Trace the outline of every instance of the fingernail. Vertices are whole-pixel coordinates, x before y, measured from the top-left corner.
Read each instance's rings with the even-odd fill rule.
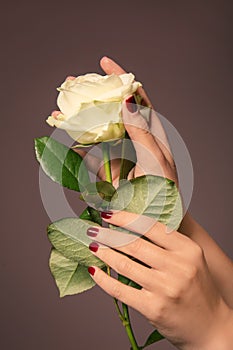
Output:
[[[51,114],[51,116],[52,116],[56,118],[60,113],[61,115],[61,111],[54,110]]]
[[[131,96],[126,100],[126,104],[127,108],[130,113],[135,113],[138,109],[138,107],[135,99],[133,95]]]
[[[99,229],[95,227],[91,227],[87,229],[87,235],[91,237],[96,237],[99,231]]]
[[[76,78],[73,76],[67,76],[65,80],[67,81],[68,80],[74,80]]]
[[[89,249],[93,252],[97,252],[99,247],[98,243],[94,242],[91,242],[89,246]]]
[[[108,60],[109,59],[106,55],[102,57],[102,61],[104,58],[104,60]]]
[[[95,268],[91,266],[89,267],[88,268],[88,272],[93,276],[95,273]]]
[[[112,217],[113,213],[109,211],[110,212],[101,212],[101,217],[104,219],[110,219]]]

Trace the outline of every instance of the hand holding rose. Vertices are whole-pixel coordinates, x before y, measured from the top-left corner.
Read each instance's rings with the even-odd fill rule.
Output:
[[[116,226],[124,227],[135,233],[144,235],[149,241],[137,237],[132,243],[132,235],[128,235],[119,231],[97,227],[88,230],[87,234],[95,241],[89,246],[93,254],[109,265],[118,273],[123,275],[139,284],[143,288],[139,290],[123,284],[96,267],[90,267],[89,271],[97,284],[109,294],[134,308],[144,315],[164,336],[180,349],[223,350],[230,350],[233,339],[232,329],[233,325],[233,313],[223,300],[210,275],[202,249],[192,240],[176,231],[168,234],[164,225],[150,218],[127,212],[118,212],[114,213],[102,213],[102,218],[107,222]],[[119,241],[130,243],[119,246]],[[130,259],[129,256],[136,258],[137,262]]]
[[[140,239],[126,246],[118,247],[114,246],[114,240],[115,231],[102,228],[94,239],[106,248],[95,250],[98,246],[94,245],[95,254],[108,263],[112,268],[142,285],[142,290],[133,290],[108,276],[98,269],[92,270],[94,280],[107,292],[135,308],[148,318],[160,332],[179,348],[184,349],[201,349],[226,350],[231,349],[233,320],[232,311],[229,306],[233,303],[231,290],[228,286],[229,277],[233,274],[232,264],[205,231],[187,213],[182,224],[182,231],[183,235],[177,232],[167,235],[162,224],[156,223],[145,235],[153,242],[149,243]],[[125,126],[135,146],[139,141],[160,160],[164,173],[169,177],[177,181],[177,176],[175,167],[164,132],[156,118],[150,118],[150,131],[153,132],[153,137],[148,131],[138,112],[132,113],[123,105],[123,118]],[[143,226],[140,217],[140,224],[132,225],[132,213],[115,213],[106,221],[115,225],[126,227],[135,232],[141,233],[138,227]],[[120,75],[125,71],[109,58],[103,58],[100,64],[107,74],[115,73]],[[137,150],[137,160],[143,162],[144,171],[149,166],[153,167],[152,173],[157,173],[155,163],[145,161],[144,154]],[[127,258],[122,256],[121,252],[128,254],[147,264],[147,268]],[[148,104],[152,105],[141,86],[138,90]],[[138,176],[142,167],[138,167],[131,176]],[[139,120],[138,128],[134,126]],[[114,247],[113,250],[105,247]],[[191,236],[192,240],[185,236]]]
[[[233,300],[233,285],[228,282],[233,273],[232,263],[211,238],[187,213],[178,231],[167,234],[166,227],[150,217],[124,211],[114,212],[102,213],[102,219],[116,227],[119,231],[99,226],[90,228],[87,233],[94,240],[90,247],[91,252],[120,274],[139,284],[143,288],[139,290],[124,284],[110,276],[96,266],[90,266],[89,271],[96,283],[108,293],[114,297],[138,310],[168,339],[180,349],[189,350],[230,350],[232,341],[233,314],[232,310]],[[90,144],[121,139],[127,130],[136,154],[136,165],[128,175],[128,180],[145,174],[158,175],[171,179],[178,185],[178,178],[174,161],[167,138],[159,119],[153,110],[136,104],[133,95],[136,91],[142,98],[141,105],[151,107],[151,103],[140,83],[134,82],[134,75],[125,73],[122,68],[109,58],[105,57],[101,60],[101,66],[108,76],[104,77],[94,74],[78,77],[68,77],[59,90],[58,105],[62,111],[54,111],[47,121],[50,125],[65,129],[72,138],[83,144]],[[83,157],[88,168],[102,180],[106,179],[102,161],[82,149],[75,150]],[[115,187],[119,185],[121,162],[120,156],[111,160],[112,180]],[[130,235],[121,231],[121,227],[133,231]],[[111,151],[116,151],[118,147],[113,147]],[[137,236],[145,236],[146,240]]]

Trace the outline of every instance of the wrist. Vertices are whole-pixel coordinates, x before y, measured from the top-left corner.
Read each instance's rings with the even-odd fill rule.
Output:
[[[212,324],[208,325],[208,330],[204,334],[201,341],[195,345],[186,349],[189,350],[194,350],[198,349],[207,350],[231,350],[233,342],[233,310],[231,309],[222,301],[220,306],[219,311],[212,323]]]
[[[207,322],[201,326],[200,330],[196,333],[195,340],[192,336],[190,339],[189,335],[182,343],[178,344],[172,343],[180,350],[231,350],[233,342],[233,331],[232,333],[233,325],[233,310],[228,307],[222,299],[221,300],[218,311],[213,318],[212,322]]]
[[[192,237],[196,229],[196,226],[197,224],[189,212],[186,212],[181,223],[179,228],[178,231],[183,234],[187,236],[192,239]]]

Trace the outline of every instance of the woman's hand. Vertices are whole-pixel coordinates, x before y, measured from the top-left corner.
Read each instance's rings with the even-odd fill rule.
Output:
[[[125,126],[125,128],[133,143],[136,153],[137,161],[136,165],[129,174],[128,179],[140,176],[146,174],[158,175],[169,178],[178,184],[177,174],[174,161],[172,156],[167,138],[164,130],[159,119],[154,111],[148,108],[148,115],[150,112],[150,120],[148,124],[145,119],[138,110],[132,96],[124,102],[122,108],[123,121]],[[82,149],[75,149],[83,158],[89,170],[98,175],[101,180],[105,180],[105,175],[104,168],[102,164],[102,160],[94,156]],[[118,75],[126,73],[118,64],[109,58],[103,57],[99,63],[106,74],[116,74]],[[114,158],[111,162],[111,167],[113,183],[114,187],[118,187],[120,170],[120,159]],[[151,103],[143,88],[141,86],[136,92],[142,96],[142,104],[151,107]],[[60,113],[59,111],[54,111],[52,115],[56,115]],[[117,147],[113,147],[111,151],[117,151]],[[67,79],[73,79],[76,77],[68,76]]]
[[[219,291],[227,304],[233,309],[233,280],[231,276],[233,275],[233,266],[232,262],[224,253],[207,232],[193,219],[189,213],[186,213],[179,229],[179,231],[191,238],[195,242],[203,249],[208,266],[216,287]],[[148,152],[141,153],[138,149],[137,156],[139,165],[141,160],[144,161],[144,170],[151,171],[151,174],[158,175],[162,168],[164,176],[174,180],[178,185],[177,174],[173,158],[172,158],[166,136],[162,127],[153,109],[149,127],[151,134],[147,132],[143,131],[143,127],[134,129],[131,125],[126,126],[133,140],[139,141],[139,133],[140,135],[140,144],[145,145]],[[121,74],[125,72],[121,67],[108,57],[103,57],[100,63],[102,68],[106,74]],[[142,87],[139,87],[138,92],[142,97],[145,105],[152,106],[151,102]],[[130,120],[134,123],[138,122],[140,125],[140,115],[136,118],[125,111],[125,120]],[[154,154],[154,158],[160,159],[159,163],[144,158],[145,153],[150,154]],[[134,174],[129,174],[137,177],[140,173],[140,167],[136,167]],[[147,164],[152,166],[153,168],[148,169]]]
[[[134,236],[118,231],[100,227],[89,230],[87,234],[95,240],[90,246],[92,252],[117,272],[138,283],[142,287],[141,291],[123,284],[96,267],[90,267],[89,271],[97,284],[109,294],[139,311],[169,340],[180,349],[223,350],[230,350],[233,342],[233,336],[232,332],[233,322],[232,312],[226,305],[211,278],[202,249],[192,240],[176,231],[168,234],[164,225],[148,217],[126,212],[116,212],[112,213],[101,213],[105,221],[114,225],[123,227],[138,234],[143,234],[150,241]],[[128,256],[136,258],[138,262],[132,260]]]
[[[146,174],[160,175],[168,178],[174,181],[178,184],[177,174],[175,164],[171,152],[167,137],[160,121],[155,112],[152,108],[152,104],[143,88],[139,86],[137,92],[142,98],[142,104],[151,108],[150,113],[150,120],[148,125],[145,120],[145,119],[137,109],[133,105],[134,101],[131,99],[127,100],[123,105],[123,120],[126,130],[128,133],[136,151],[137,162],[136,166],[130,174],[128,178],[137,177]],[[126,73],[124,69],[111,59],[107,57],[103,57],[99,63],[106,74],[117,74],[117,75]]]

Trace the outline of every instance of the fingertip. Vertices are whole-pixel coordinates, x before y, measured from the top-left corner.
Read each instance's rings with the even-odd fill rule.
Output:
[[[52,111],[51,116],[56,117],[60,114],[61,114],[61,112],[57,110],[53,110],[55,111]]]
[[[107,62],[109,60],[108,56],[103,56],[100,60],[100,62]]]
[[[106,210],[105,212],[101,212],[101,218],[105,220],[107,220],[111,219],[111,218],[113,214],[113,212],[112,211],[108,211],[108,213]]]
[[[106,74],[114,74],[118,75],[126,73],[125,72],[122,67],[118,65],[115,61],[107,56],[103,56],[100,61],[100,65],[103,70],[104,70]]]
[[[103,56],[100,60],[100,65],[103,70],[108,74],[109,74],[109,65],[110,61],[108,57],[107,56]]]
[[[68,81],[68,80],[72,80],[76,79],[75,76],[67,76],[65,80]]]
[[[97,269],[93,266],[89,266],[88,269],[88,271],[92,278],[95,274],[96,270]]]

